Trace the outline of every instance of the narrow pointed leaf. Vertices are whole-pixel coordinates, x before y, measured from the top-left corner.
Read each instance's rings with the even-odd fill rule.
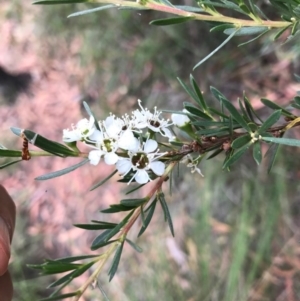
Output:
[[[79,292],[71,292],[73,293],[69,293],[61,295],[54,296],[47,298],[41,299],[38,301],[49,301],[60,300],[72,297],[77,296],[81,293]]]
[[[229,28],[224,30],[224,34],[229,35],[230,35],[233,33],[235,33],[235,36],[242,36],[247,35],[260,34],[266,32],[264,31],[268,31],[268,28],[264,26],[257,26],[255,27],[244,27],[240,28],[238,32],[235,31],[237,30],[233,28]]]
[[[245,135],[241,136],[237,138],[233,141],[231,146],[232,146],[233,149],[238,149],[242,147],[248,143],[251,139],[250,135]]]
[[[102,210],[100,211],[103,213],[114,213],[126,211],[132,210],[136,208],[135,206],[131,207],[120,204],[113,204],[115,205],[110,205],[110,208]]]
[[[158,19],[150,22],[149,24],[151,25],[162,26],[172,25],[179,24],[195,19],[192,17],[176,17],[174,18]]]
[[[190,80],[192,85],[195,92],[198,97],[197,98],[197,102],[199,106],[200,106],[203,111],[205,111],[207,110],[207,106],[202,94],[202,93],[194,78],[191,73],[190,78]]]
[[[278,151],[279,147],[279,144],[272,144],[267,151],[265,155],[265,157],[268,156],[269,160],[268,166],[267,170],[268,174],[270,173],[272,168],[274,165]]]
[[[263,98],[262,97],[261,101],[264,105],[274,110],[280,110],[282,111],[282,115],[289,117],[291,117],[294,115],[282,107],[267,99]]]
[[[120,201],[121,204],[125,206],[134,207],[138,207],[144,204],[147,200],[148,199],[145,198],[141,199],[124,199]]]
[[[52,172],[45,175],[40,176],[34,179],[37,180],[46,180],[61,176],[71,172],[84,165],[88,162],[89,162],[89,159],[86,159],[70,167],[63,169],[59,171]]]
[[[70,283],[72,280],[81,275],[91,267],[95,262],[89,262],[76,270],[66,275],[52,283],[47,287],[50,288],[58,286],[66,282]]]
[[[67,262],[67,263],[76,261],[88,259],[98,257],[98,255],[78,255],[80,256],[75,256],[59,258],[57,259],[51,260],[51,262]]]
[[[258,131],[258,134],[261,134],[266,131],[274,124],[279,120],[282,113],[282,111],[281,110],[277,110],[273,112],[268,118],[260,127]]]
[[[117,173],[117,170],[114,171],[108,176],[103,180],[98,183],[97,183],[90,188],[90,191],[92,191],[99,187],[105,183]]]
[[[19,159],[22,155],[22,151],[14,150],[4,149],[0,149],[0,157],[19,157]]]
[[[128,244],[135,250],[140,253],[144,252],[143,251],[141,247],[140,247],[136,244],[130,240],[126,238],[127,239],[125,239]]]
[[[260,141],[259,143],[258,141],[254,143],[253,148],[253,157],[257,164],[257,165],[261,165],[260,164],[262,160],[262,156],[261,147]]]
[[[156,198],[151,204],[148,209],[149,209],[149,211],[146,217],[145,218],[144,222],[138,234],[138,237],[142,235],[147,228],[150,223],[154,213],[157,201]]]
[[[193,105],[188,103],[184,103],[184,108],[190,113],[198,117],[209,120],[212,120],[212,118],[208,115],[200,110],[200,109]]]
[[[117,226],[112,229],[110,229],[106,230],[97,237],[96,237],[92,243],[91,250],[95,250],[99,248],[104,243],[108,242],[110,239],[111,238],[120,231],[123,226],[127,223],[129,219],[132,215],[134,211],[133,209]]]
[[[245,145],[241,148],[234,152],[232,156],[231,156],[226,160],[225,161],[223,165],[223,169],[225,169],[232,165],[234,163],[241,158],[241,157],[249,148],[252,143],[250,141],[249,143]]]
[[[194,66],[193,70],[194,70],[215,54],[217,52],[231,40],[236,34],[239,30],[240,29],[237,29],[233,32],[232,32],[230,36],[224,41],[213,51],[198,63]]]
[[[109,281],[111,281],[113,278],[118,268],[118,267],[122,253],[124,242],[122,242],[117,248],[113,259],[111,267],[108,273],[109,277]]]
[[[251,130],[247,123],[242,116],[232,104],[226,99],[222,99],[222,102],[226,108],[230,113],[235,120],[246,130],[249,132],[251,132]]]
[[[9,166],[17,163],[22,161],[22,159],[19,160],[11,161],[4,164],[0,165],[0,169],[3,169]]]
[[[165,200],[164,195],[162,192],[160,193],[159,194],[159,200],[163,210],[164,211],[165,219],[168,223],[172,236],[174,237],[174,231],[172,219],[169,211],[168,206]]]
[[[284,138],[266,137],[262,137],[262,140],[269,142],[291,146],[300,147],[300,140],[296,139]]]
[[[89,230],[100,230],[111,229],[118,225],[114,223],[98,223],[96,224],[74,224],[74,226],[82,229]]]
[[[127,195],[143,187],[145,184],[141,184],[136,187],[126,192],[125,195]]]
[[[95,12],[104,10],[112,8],[116,8],[116,5],[110,4],[108,5],[106,5],[91,9],[85,10],[79,12],[73,13],[68,16],[68,18],[84,15],[91,13],[94,13]]]
[[[23,133],[30,143],[52,154],[65,157],[66,156],[77,156],[78,154],[64,145],[54,141],[52,141],[32,131],[28,130],[24,130]]]
[[[89,115],[90,116],[92,116],[93,117],[95,121],[94,123],[96,128],[100,131],[100,127],[95,116],[87,103],[87,102],[84,101],[83,104],[85,109]]]

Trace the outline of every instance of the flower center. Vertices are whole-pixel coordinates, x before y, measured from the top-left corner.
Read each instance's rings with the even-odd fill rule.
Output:
[[[144,169],[148,166],[149,162],[149,160],[147,154],[143,153],[144,152],[139,152],[132,156],[131,161],[133,166],[134,166],[139,169]]]
[[[160,122],[156,120],[151,120],[150,123],[150,125],[157,128],[160,127]]]
[[[112,152],[114,148],[114,144],[115,140],[113,139],[104,139],[102,145],[102,147],[101,147],[103,151],[110,152]]]

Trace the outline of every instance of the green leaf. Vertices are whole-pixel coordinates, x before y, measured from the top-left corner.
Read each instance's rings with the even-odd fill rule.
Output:
[[[132,188],[134,189],[131,189],[124,194],[127,195],[128,195],[133,192],[139,189],[145,185],[146,184],[142,184],[138,185],[139,186]]]
[[[258,134],[261,134],[269,129],[274,124],[279,120],[282,113],[282,111],[281,110],[277,110],[273,112],[268,118],[260,127],[258,131]]]
[[[143,251],[141,247],[140,247],[136,244],[130,240],[126,238],[127,239],[125,239],[128,244],[135,250],[140,253],[144,252]]]
[[[252,39],[249,40],[240,44],[238,44],[238,47],[244,46],[253,42],[260,38],[264,35],[270,31],[267,29]]]
[[[198,100],[197,96],[194,91],[189,88],[181,79],[177,77],[177,79],[182,87],[183,87],[187,94],[191,97],[197,102]],[[169,111],[163,110],[166,112],[178,114],[180,113],[176,111],[172,111],[168,110]]]
[[[260,122],[264,123],[263,122],[257,114],[248,98],[247,98],[245,94],[244,93],[243,98],[246,110],[248,114],[248,115],[253,122],[255,122],[254,117],[253,119],[252,113]]]
[[[30,267],[34,269],[38,269],[43,271],[41,272],[45,275],[48,275],[53,274],[66,272],[72,270],[74,270],[81,266],[81,264],[77,264],[64,262],[59,262],[49,261],[51,262],[46,262],[40,265],[27,265]]]
[[[123,226],[127,223],[129,219],[132,215],[134,211],[133,209],[117,226],[112,229],[110,229],[106,230],[97,237],[96,237],[92,243],[91,250],[95,250],[102,246],[104,242],[105,243],[108,242],[110,238],[111,238],[120,231]]]
[[[253,146],[253,157],[257,164],[259,165],[261,163],[262,159],[261,145],[260,142],[256,141]]]
[[[61,176],[71,172],[84,165],[88,162],[89,162],[89,159],[86,159],[70,167],[63,169],[59,171],[52,172],[35,178],[35,180],[46,180]]]
[[[192,75],[191,73],[190,76],[190,80],[194,90],[197,96],[198,96],[196,101],[203,111],[205,111],[207,110],[207,106],[202,94],[202,93],[193,76]]]
[[[267,151],[265,155],[265,157],[268,156],[269,158],[268,168],[267,170],[268,174],[270,173],[273,166],[275,162],[276,157],[278,152],[279,146],[279,144],[271,144],[271,145]]]
[[[195,13],[203,12],[204,10],[198,7],[189,6],[183,5],[174,5],[174,8],[175,6],[178,10],[179,9],[189,12],[197,12]]]
[[[67,156],[77,156],[78,154],[79,153],[75,152],[64,145],[54,141],[49,140],[42,136],[32,131],[28,130],[24,130],[23,133],[30,143],[50,153],[55,155],[64,157]]]
[[[232,24],[222,24],[220,25],[215,26],[209,30],[211,31],[209,32],[214,32],[223,31],[229,28],[234,28],[236,27]]]
[[[262,140],[269,142],[280,144],[291,146],[300,147],[300,140],[296,139],[283,138],[267,137],[263,136],[265,137],[262,137]]]
[[[1,166],[0,164],[0,169],[3,169],[9,166],[22,161],[22,159],[18,160],[12,161],[2,164]]]
[[[105,10],[111,8],[116,8],[116,5],[112,4],[108,4],[110,5],[106,5],[91,9],[85,10],[78,12],[70,14],[68,17],[69,18],[83,15],[96,12],[99,11]]]
[[[14,150],[4,149],[0,149],[0,157],[19,157],[19,159],[22,155],[22,151]]]
[[[78,292],[73,292],[61,295],[54,296],[38,300],[41,301],[49,301],[60,300],[80,295],[80,291],[76,291]]]
[[[212,158],[216,157],[219,153],[223,152],[223,149],[219,147],[219,148],[216,149],[212,154],[208,156],[206,160],[212,159]]]
[[[77,256],[65,257],[52,260],[47,260],[47,262],[62,262],[62,263],[66,262],[68,263],[76,261],[88,259],[98,257],[98,255],[81,255]]]
[[[96,129],[99,129],[97,130],[101,131],[99,124],[97,121],[96,117],[95,116],[87,103],[87,101],[86,103],[84,100],[83,105],[87,113],[94,118],[94,122]]]
[[[269,30],[268,29],[266,26],[256,26],[254,27],[244,27],[240,28],[237,32],[236,28],[229,28],[224,30],[224,34],[229,35],[235,34],[235,36],[240,36],[257,34],[264,33]]]
[[[52,288],[60,285],[66,282],[69,283],[74,279],[77,277],[79,277],[81,275],[91,267],[95,262],[92,261],[84,265],[76,270],[75,270],[59,279],[49,285],[48,288]]]
[[[41,0],[39,1],[35,1],[31,4],[41,4],[45,5],[60,4],[66,4],[79,3],[83,3],[91,1],[89,0]]]
[[[212,120],[212,118],[208,115],[203,112],[195,106],[189,103],[184,102],[184,104],[183,105],[186,110],[190,113],[198,117],[209,120]]]
[[[236,151],[226,160],[225,161],[223,165],[223,169],[225,169],[232,165],[234,163],[241,158],[241,157],[249,148],[252,143],[250,141],[249,143],[245,145],[241,148]]]
[[[110,205],[110,208],[102,210],[100,211],[103,213],[115,213],[119,212],[128,211],[136,208],[135,206],[131,207],[122,205],[123,204],[112,204],[114,205]]]
[[[221,100],[224,105],[230,113],[235,120],[243,127],[246,131],[251,132],[251,130],[247,123],[242,116],[232,104],[226,99],[224,99],[222,98]]]
[[[111,281],[113,278],[116,272],[117,271],[121,256],[123,248],[124,242],[122,242],[117,248],[113,259],[111,267],[108,273],[109,277],[109,281]]]
[[[193,70],[194,70],[202,64],[211,57],[217,52],[231,40],[239,30],[238,28],[237,30],[236,30],[226,39],[213,51],[198,63],[194,66]]]
[[[168,206],[165,200],[164,195],[161,191],[158,195],[159,200],[161,205],[164,212],[165,219],[168,223],[172,236],[174,237],[174,231],[172,219],[169,211]]]
[[[249,143],[250,139],[251,141],[251,136],[247,134],[248,135],[244,135],[237,138],[233,141],[231,146],[232,146],[233,149],[238,149]]]
[[[82,229],[89,230],[96,230],[111,229],[118,225],[116,223],[100,222],[99,223],[93,224],[74,224],[74,226]]]
[[[120,201],[121,204],[125,206],[128,206],[132,208],[133,207],[137,207],[142,205],[146,202],[147,202],[148,199],[147,198],[144,198],[140,199],[124,199]]]
[[[293,114],[288,111],[282,107],[267,99],[263,98],[262,97],[261,101],[264,105],[274,110],[282,110],[282,115],[289,117],[294,117]]]
[[[150,25],[163,26],[179,24],[184,23],[186,22],[194,19],[194,17],[174,17],[176,18],[172,18],[160,19],[154,20],[149,23]]]
[[[138,234],[138,237],[142,235],[147,228],[150,223],[154,213],[157,201],[156,199],[155,199],[148,208],[149,210],[149,211],[145,219],[144,218],[144,222]]]
[[[279,30],[277,34],[275,35],[273,39],[274,41],[278,39],[288,28],[292,26],[292,24],[289,25]]]
[[[117,173],[117,170],[114,171],[108,176],[103,180],[102,180],[98,183],[97,183],[90,188],[90,191],[92,191],[99,187],[105,183]]]

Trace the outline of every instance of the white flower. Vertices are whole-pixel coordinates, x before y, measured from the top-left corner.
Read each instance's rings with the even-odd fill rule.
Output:
[[[188,116],[187,115],[179,114],[172,114],[171,118],[174,125],[176,125],[178,127],[183,127],[187,124],[190,123],[190,120]],[[187,110],[184,109],[183,112],[186,113],[187,113]]]
[[[163,175],[165,168],[165,163],[156,160],[165,154],[159,154],[157,148],[158,145],[156,141],[151,139],[149,139],[144,143],[142,147],[138,141],[138,146],[136,150],[128,152],[130,158],[125,158],[119,159],[117,163],[116,162],[116,167],[121,175],[124,176],[132,170],[134,171],[134,175],[128,183],[129,184],[133,179],[140,184],[144,184],[151,180],[149,176],[147,171],[150,170],[159,176]]]
[[[199,164],[201,160],[201,157],[199,157],[195,159],[189,154],[188,154],[181,159],[180,163],[188,164],[186,165],[188,166],[186,167],[191,168],[191,173],[195,173],[195,172],[199,173],[203,178],[204,176],[201,171],[200,168],[197,167]]]
[[[95,124],[95,120],[91,115],[89,120],[85,118],[79,121],[76,125],[77,126],[72,125],[72,130],[66,129],[63,130],[63,141],[66,142],[71,142],[84,140],[88,140],[89,138],[93,133],[96,129]]]
[[[141,104],[141,100],[138,100],[139,105],[141,109],[140,111],[136,110],[133,112],[134,126],[140,129],[142,129],[147,127],[154,132],[159,132],[162,136],[167,137],[168,137],[170,140],[173,136],[171,132],[167,127],[170,126],[169,121],[162,118],[160,118],[160,116],[162,112],[157,110],[157,107],[154,108],[154,113],[151,113],[148,109],[144,109]]]

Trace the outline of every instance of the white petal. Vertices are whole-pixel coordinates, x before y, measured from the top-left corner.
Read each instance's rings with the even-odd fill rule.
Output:
[[[103,133],[101,131],[97,130],[95,130],[89,137],[90,140],[97,142],[99,142],[103,140]]]
[[[167,128],[162,128],[161,131],[163,134],[163,136],[169,138],[170,141],[174,136],[171,131]]]
[[[144,150],[146,153],[150,153],[155,151],[157,148],[158,144],[155,140],[149,139],[148,139],[145,144],[144,146]]]
[[[163,162],[159,161],[155,161],[150,163],[150,167],[155,174],[159,176],[163,175],[165,168],[165,164]]]
[[[135,175],[135,178],[136,182],[140,184],[144,184],[148,182],[150,178],[149,177],[148,173],[144,170],[138,170]]]
[[[98,165],[99,162],[101,158],[102,152],[98,150],[93,150],[89,153],[89,157],[88,157],[90,161],[90,164],[94,165]]]
[[[128,173],[132,167],[131,161],[127,159],[121,159],[119,160],[118,160],[116,164],[116,168],[117,168],[120,174],[124,175]]]
[[[118,155],[114,154],[116,153],[111,152],[109,153],[108,153],[104,156],[104,160],[106,164],[111,165],[115,164],[118,160],[119,159]]]
[[[137,152],[139,147],[139,143],[138,139],[134,137],[133,133],[129,130],[126,130],[121,136],[118,142],[118,144],[120,148],[134,152]]]
[[[66,142],[72,142],[81,140],[81,135],[77,132],[79,131],[73,130],[70,131],[65,129],[63,131],[63,141]]]

